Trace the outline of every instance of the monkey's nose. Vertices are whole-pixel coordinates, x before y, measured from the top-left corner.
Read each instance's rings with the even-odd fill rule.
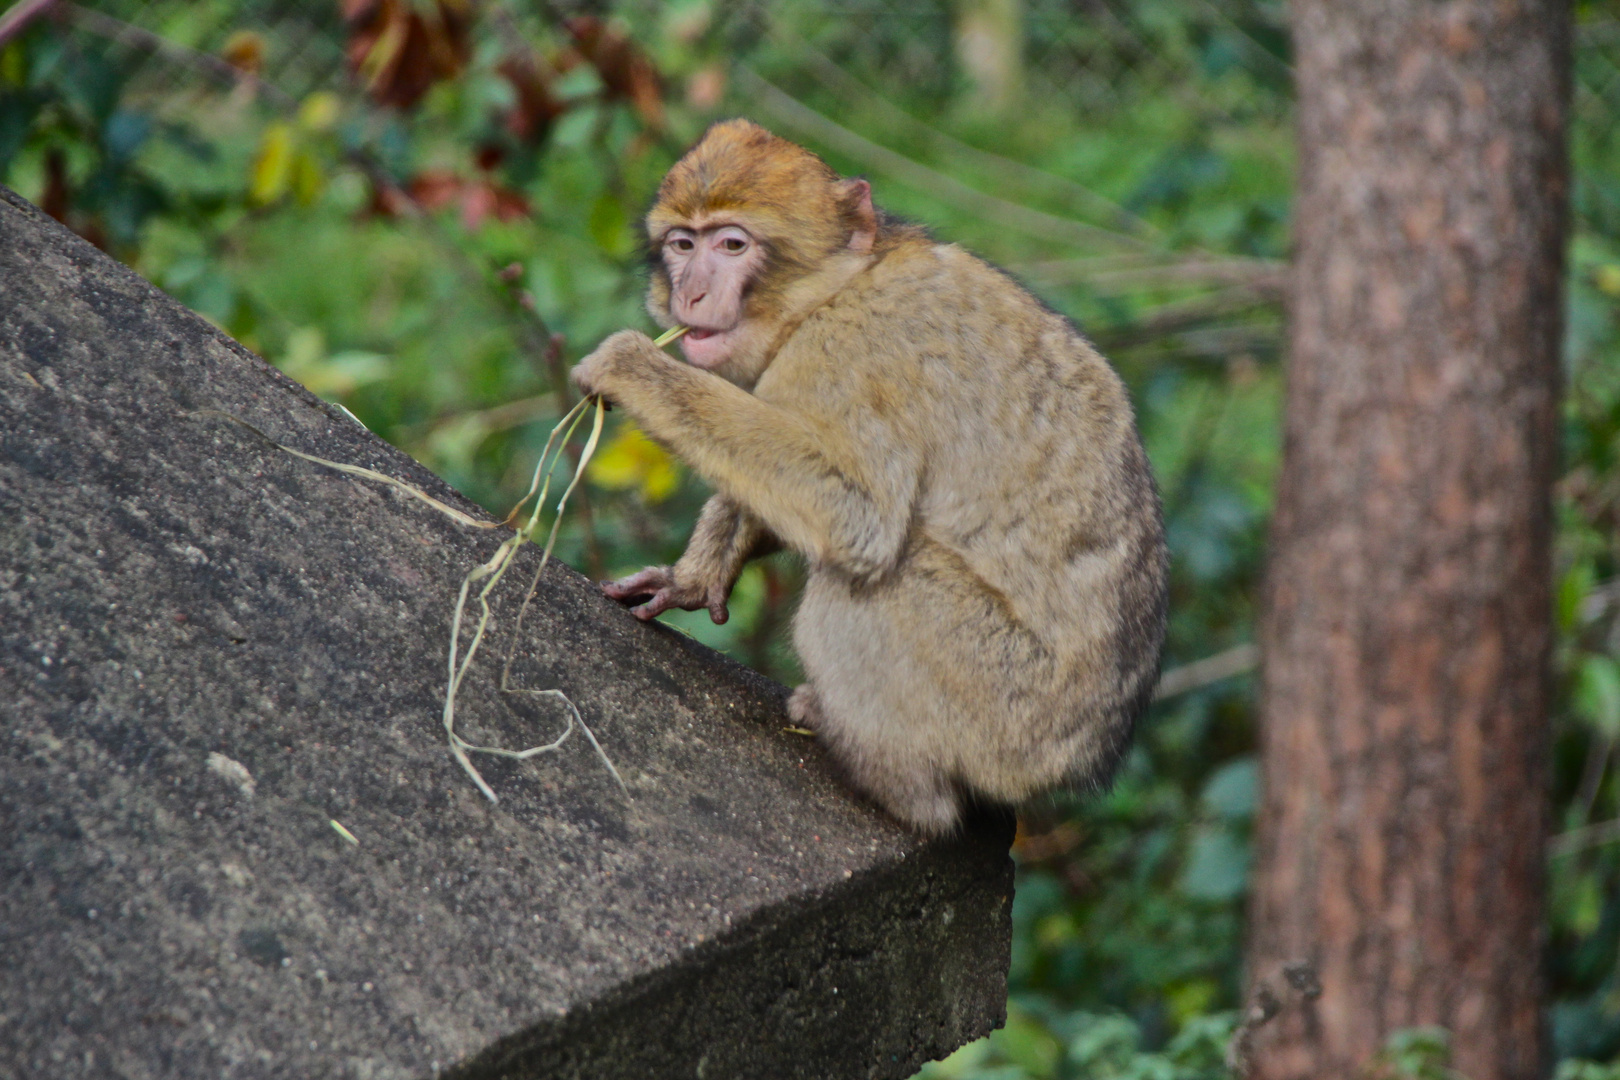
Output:
[[[695,306],[706,298],[708,292],[704,291],[688,299],[687,304],[690,306]]]

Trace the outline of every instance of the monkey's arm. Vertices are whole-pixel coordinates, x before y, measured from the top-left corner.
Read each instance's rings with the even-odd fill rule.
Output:
[[[709,373],[678,362],[660,350],[643,334],[626,330],[609,338],[574,370],[574,379],[587,393],[601,393],[627,410],[649,435],[668,446],[709,481],[758,518],[781,541],[815,561],[831,563],[864,580],[879,577],[897,561],[903,544],[921,469],[916,447],[905,443],[863,403],[849,402],[835,422],[775,406]]]
[[[746,562],[779,549],[781,543],[751,514],[723,494],[713,496],[704,507],[684,554],[673,567],[650,567],[615,582],[603,583],[604,594],[623,603],[639,603],[632,613],[645,622],[674,607],[692,611],[705,606],[716,624],[725,623],[729,616],[726,605],[732,589]]]

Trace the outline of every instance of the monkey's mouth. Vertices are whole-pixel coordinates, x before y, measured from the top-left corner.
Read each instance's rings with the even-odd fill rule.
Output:
[[[700,328],[694,326],[679,340],[683,353],[690,364],[703,369],[710,369],[724,362],[730,352],[731,340],[731,329],[720,330]]]

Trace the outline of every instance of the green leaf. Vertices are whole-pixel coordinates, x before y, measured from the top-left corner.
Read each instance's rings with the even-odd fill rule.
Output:
[[[132,157],[152,132],[152,123],[149,117],[143,114],[126,110],[117,110],[108,120],[103,129],[103,141],[109,157],[116,161],[126,161]]]
[[[1620,1060],[1607,1065],[1591,1061],[1567,1060],[1559,1064],[1553,1080],[1620,1080]]]
[[[1215,772],[1205,785],[1202,795],[1202,803],[1210,813],[1227,820],[1239,821],[1251,819],[1257,811],[1259,794],[1258,763],[1252,756],[1230,762]]]
[[[325,181],[319,162],[309,150],[300,150],[295,154],[292,165],[292,189],[298,202],[306,206],[313,204],[324,189]]]
[[[588,227],[591,238],[601,250],[611,256],[621,258],[629,253],[633,243],[628,227],[628,218],[621,202],[610,192],[604,191],[595,201],[591,208],[588,219]]]
[[[1106,1068],[1110,1075],[1115,1073],[1137,1054],[1141,1034],[1136,1024],[1126,1017],[1117,1015],[1099,1015],[1086,1018],[1084,1027],[1070,1042],[1068,1049],[1069,1060],[1081,1069],[1083,1075],[1090,1075]]]
[[[1559,629],[1566,634],[1580,626],[1581,612],[1585,601],[1596,583],[1596,572],[1590,560],[1582,559],[1573,564],[1557,583],[1555,602],[1556,619]]]
[[[1010,1010],[1006,1026],[991,1035],[991,1043],[1000,1054],[1032,1076],[1040,1078],[1054,1077],[1063,1051],[1057,1040],[1043,1025],[1022,1011]]]
[[[1450,1034],[1446,1029],[1438,1027],[1418,1027],[1395,1031],[1389,1037],[1380,1058],[1400,1080],[1451,1080],[1450,1066],[1451,1056]]]
[[[1247,845],[1242,843],[1225,827],[1205,827],[1195,835],[1187,863],[1178,885],[1183,894],[1196,899],[1228,902],[1242,895],[1247,885],[1250,854]]]
[[[1620,665],[1610,656],[1589,653],[1581,659],[1577,671],[1573,703],[1576,713],[1596,730],[1610,739],[1620,737]]]

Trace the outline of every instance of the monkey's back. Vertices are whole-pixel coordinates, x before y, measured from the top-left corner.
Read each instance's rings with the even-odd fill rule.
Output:
[[[1159,502],[1123,383],[1102,357],[1067,323],[1006,276],[953,246],[911,240],[894,249],[802,324],[783,346],[756,392],[861,440],[872,425],[897,428],[899,445],[921,447],[921,471],[904,551],[893,573],[875,582],[855,581],[826,566],[813,568],[796,634],[807,668],[836,667],[842,686],[819,687],[824,696],[874,700],[906,752],[936,754],[939,766],[992,796],[1014,800],[1062,782],[1097,782],[1111,769],[1154,685],[1164,628],[1167,566]]]

